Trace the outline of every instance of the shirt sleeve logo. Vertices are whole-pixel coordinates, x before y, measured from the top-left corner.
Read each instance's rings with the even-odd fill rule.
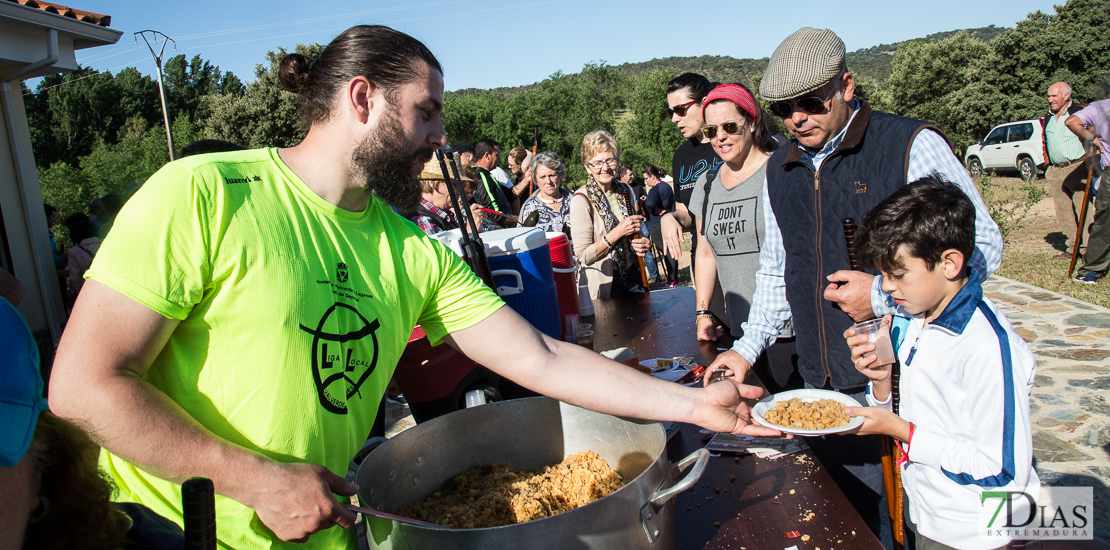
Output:
[[[349,278],[349,274],[348,269],[345,263],[339,262],[336,269],[336,277],[338,282],[341,283],[347,282]]]
[[[321,405],[328,411],[338,414],[348,414],[347,401],[359,393],[361,387],[375,369],[378,361],[379,349],[376,332],[380,327],[379,320],[369,321],[352,306],[337,302],[323,314],[315,329],[300,325],[301,330],[313,335],[311,354],[311,366]],[[372,339],[372,356],[368,359],[358,352],[364,352],[365,347],[353,344],[368,336]],[[342,327],[358,327],[351,331],[340,333]]]

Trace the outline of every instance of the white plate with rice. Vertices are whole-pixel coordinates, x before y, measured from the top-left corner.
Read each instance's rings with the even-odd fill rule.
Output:
[[[796,398],[805,403],[810,403],[825,399],[836,401],[847,407],[863,407],[860,403],[850,396],[834,391],[814,389],[801,389],[777,393],[760,400],[752,409],[752,417],[763,425],[787,433],[806,436],[816,436],[841,433],[851,431],[863,425],[864,417],[859,416],[850,417],[847,425],[822,429],[805,429],[781,426],[765,419],[764,414],[775,407],[777,403],[787,401]]]

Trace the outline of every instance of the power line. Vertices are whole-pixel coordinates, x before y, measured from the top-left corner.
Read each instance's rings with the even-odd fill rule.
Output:
[[[471,1],[469,0],[440,0],[440,1],[387,8],[337,15],[319,17],[315,18],[245,27],[183,36],[181,40],[229,34],[240,32],[285,26],[296,25],[361,16],[398,11],[426,8]]]
[[[386,12],[465,2],[470,0],[440,0],[442,1],[391,8],[386,8],[337,16],[331,16],[293,22],[270,24],[191,35],[187,35],[179,40],[190,40],[198,38],[283,26],[294,25]],[[439,14],[430,16],[396,20],[384,23],[390,25],[402,23],[468,15],[572,2],[573,0],[552,0],[550,1],[482,9],[448,14]],[[180,48],[184,51],[219,47],[266,40],[272,40],[330,32],[335,29],[321,29],[311,31],[228,42]],[[108,69],[100,72],[111,72],[126,67],[133,66],[147,59],[145,58]],[[82,80],[96,75],[87,76],[67,81],[39,90],[44,91]],[[130,48],[101,58],[95,61],[99,61],[134,51],[137,48]],[[81,61],[82,65],[93,61]],[[29,90],[24,94],[35,93]]]
[[[450,17],[455,17],[473,14],[524,8],[545,5],[571,2],[572,0],[554,0],[550,1],[528,4],[476,10],[458,13],[446,14],[440,14],[424,17],[396,20],[385,23],[391,25],[399,23],[436,19]],[[201,46],[192,46],[182,49],[190,50],[225,46],[265,40],[274,40],[284,38],[329,32],[329,30],[323,29],[321,30],[311,31],[258,38],[254,38],[230,42],[203,45]]]
[[[440,0],[438,1],[379,9],[306,19],[245,27],[187,35],[178,38],[179,42],[209,37],[294,25],[301,25],[324,21],[334,20],[383,13],[427,8],[471,1],[469,0]],[[83,64],[101,61],[137,49],[129,46],[125,51],[112,53],[117,47],[105,52],[91,53],[89,57],[80,61]],[[104,53],[108,53],[111,55],[97,56]],[[286,36],[297,36],[300,34],[294,34]],[[240,42],[231,42],[227,44],[235,44]]]

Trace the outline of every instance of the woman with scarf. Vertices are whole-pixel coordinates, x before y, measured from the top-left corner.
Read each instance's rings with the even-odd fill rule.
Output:
[[[612,135],[604,131],[594,131],[584,137],[580,151],[588,176],[587,184],[579,188],[572,197],[570,205],[572,240],[576,260],[581,267],[580,282],[588,285],[591,299],[605,298],[644,291],[637,255],[643,256],[650,246],[648,238],[640,236],[640,226],[645,219],[634,210],[637,204],[631,188],[618,180],[619,160],[619,147]]]

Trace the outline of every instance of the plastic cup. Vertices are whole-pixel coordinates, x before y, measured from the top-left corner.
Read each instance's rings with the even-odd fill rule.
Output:
[[[594,330],[578,330],[575,335],[577,344],[592,350],[594,347]]]
[[[470,391],[465,394],[465,408],[471,408],[477,406],[486,404],[486,395],[483,389],[476,389]]]
[[[579,326],[580,326],[579,320],[580,318],[578,314],[570,314],[565,317],[565,328],[564,332],[565,336],[565,341],[571,342],[575,342],[575,336]]]
[[[879,365],[892,364],[895,362],[895,358],[890,338],[889,325],[885,318],[878,318],[852,325],[858,335],[866,335],[868,339],[868,343],[874,344],[876,348],[873,353],[875,354]]]
[[[579,285],[579,294],[580,314],[584,317],[594,315],[594,307],[591,299],[588,285]]]

